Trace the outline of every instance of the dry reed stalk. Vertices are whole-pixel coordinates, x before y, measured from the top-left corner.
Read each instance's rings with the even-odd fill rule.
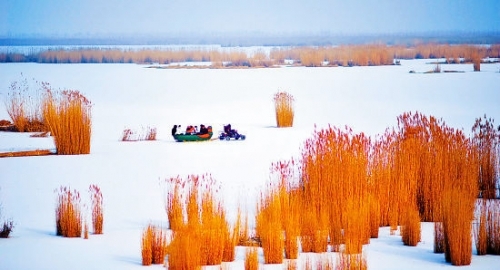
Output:
[[[92,220],[92,226],[94,235],[95,234],[102,234],[103,232],[103,198],[102,193],[100,189],[97,185],[90,185],[89,190],[91,197]]]
[[[393,158],[395,152],[393,148],[395,144],[394,142],[395,138],[394,131],[392,132],[386,131],[381,137],[374,141],[371,148],[368,167],[369,175],[369,185],[371,205],[370,216],[371,237],[374,238],[378,236],[378,231],[380,226],[387,226],[391,224],[397,224],[397,212],[394,206],[394,190],[392,183],[393,180],[391,176],[392,167],[394,163]],[[378,224],[375,223],[378,219]]]
[[[156,140],[157,133],[157,129],[154,127],[147,127],[146,130],[145,140],[149,141],[153,141]]]
[[[275,110],[276,116],[277,127],[293,127],[294,111],[294,105],[293,107],[294,97],[290,93],[286,92],[279,92],[274,95]]]
[[[169,226],[171,230],[175,231],[184,227],[184,203],[182,199],[181,189],[184,184],[183,180],[179,177],[174,177],[176,178],[171,178],[166,181],[170,186],[171,188],[168,192],[166,202],[166,209],[167,215],[169,222]]]
[[[421,239],[421,230],[420,217],[419,213],[417,209],[412,209],[414,210],[409,209],[403,216],[403,224],[401,228],[402,239],[404,244],[410,246],[416,246]]]
[[[200,180],[199,176],[189,176],[187,182],[189,184],[188,189],[187,202],[186,206],[187,222],[187,226],[193,231],[198,231],[202,225],[201,216],[201,210],[199,204],[201,200],[199,192],[199,188]]]
[[[500,129],[497,130],[494,125],[494,119],[488,118],[484,114],[483,118],[477,118],[472,128],[473,135],[473,141],[478,149],[479,158],[479,166],[478,183],[481,198],[490,199],[496,198],[496,191],[498,184],[499,174],[500,144]]]
[[[65,237],[81,237],[82,233],[82,217],[80,205],[81,199],[78,191],[74,190],[72,191],[70,188],[61,186],[59,190],[57,203],[56,210],[56,234]]]
[[[434,253],[444,253],[445,251],[445,243],[444,234],[443,223],[441,222],[435,222],[434,225]]]
[[[287,259],[285,264],[286,266],[286,270],[297,270],[298,268],[297,263],[298,265],[297,259]]]
[[[129,128],[125,128],[127,129],[124,129],[121,140],[124,141],[131,141],[136,139],[132,139],[132,136],[134,132]]]
[[[369,203],[366,198],[360,200],[351,198],[346,201],[346,214],[343,221],[342,221],[344,228],[345,246],[342,252],[348,254],[362,254],[363,245],[368,243],[370,229],[369,220]]]
[[[369,216],[370,238],[378,238],[380,225],[380,219],[381,214],[380,207],[380,203],[379,201],[374,195],[370,194],[368,199],[369,203]]]
[[[366,256],[363,254],[350,254],[342,252],[340,252],[338,256],[340,257],[338,257],[335,269],[338,270],[364,270],[368,269],[368,265],[367,263]]]
[[[277,173],[279,178],[278,193],[280,200],[281,207],[282,227],[284,231],[285,239],[284,247],[285,249],[285,259],[297,259],[299,252],[299,240],[301,229],[301,221],[300,223],[301,207],[300,190],[296,187],[294,187],[294,179],[295,163],[293,159],[287,162],[283,161],[279,162],[272,165],[272,169],[273,173]]]
[[[267,194],[262,194],[260,202],[258,206],[256,220],[256,234],[260,237],[261,243],[264,253],[264,260],[266,264],[281,264],[283,261],[284,243],[284,239],[282,227],[281,212],[281,201],[279,197],[279,191],[276,191],[276,187],[271,187]]]
[[[79,92],[74,90],[67,90],[57,93],[58,96],[54,96],[50,89],[48,89],[43,100],[43,116],[48,126],[51,133],[54,137],[57,153],[61,155],[90,154],[91,129],[91,102]]]
[[[487,200],[482,199],[478,205],[479,209],[479,218],[473,229],[474,231],[474,236],[476,247],[477,255],[486,255],[488,250],[488,239],[486,219],[487,217],[487,203],[486,205]]]
[[[89,233],[88,224],[85,220],[84,227],[84,239],[88,239],[89,237]]]
[[[483,255],[487,254],[498,255],[500,254],[500,201],[492,199],[482,199],[478,206],[479,208],[478,212],[479,216],[479,220],[474,229],[474,234],[476,242],[476,248],[479,255]]]
[[[221,265],[225,253],[229,260],[234,260],[234,249],[239,233],[239,226],[231,233],[229,224],[225,218],[226,215],[221,202],[217,200],[218,187],[214,179],[209,175],[205,175],[201,176],[191,175],[185,181],[179,177],[170,179],[165,182],[169,185],[170,191],[167,197],[167,203],[166,207],[169,218],[171,228],[174,234],[168,251],[169,259],[169,267],[176,269],[196,269],[203,265]],[[186,200],[182,200],[182,193],[187,195]],[[187,218],[187,222],[183,223],[185,211]],[[191,260],[191,262],[184,262],[183,260]]]
[[[307,256],[305,260],[305,262],[304,269],[307,270],[311,270],[314,268],[312,267],[313,265],[311,257]]]
[[[224,231],[225,229],[224,250],[222,260],[224,262],[231,262],[235,260],[235,248],[239,241],[241,233],[242,222],[241,221],[241,211],[239,207],[238,210],[236,221],[232,228],[230,224],[226,220],[225,222]]]
[[[317,235],[324,235],[322,231],[328,231],[332,246],[338,247],[343,241],[347,241],[347,237],[343,238],[341,231],[346,229],[349,216],[360,218],[362,229],[356,231],[356,235],[351,236],[357,239],[363,239],[362,243],[368,243],[370,236],[369,218],[368,213],[370,203],[359,202],[359,205],[364,205],[361,212],[353,208],[348,210],[348,200],[354,198],[367,198],[369,191],[368,162],[368,152],[370,148],[370,140],[363,134],[353,134],[351,129],[347,127],[344,130],[330,126],[328,129],[317,131],[312,138],[306,141],[302,157],[302,181],[300,185],[303,191],[303,200],[307,202],[308,209],[302,212],[314,216],[302,218],[308,222],[302,224],[302,247],[308,247],[308,232],[313,237]],[[304,230],[305,226],[310,226],[310,229]],[[358,212],[351,214],[350,210]]]
[[[150,224],[143,232],[142,236],[141,245],[142,265],[147,266],[147,265],[151,265],[153,260],[153,249],[152,251],[154,239],[153,226]]]
[[[297,203],[291,202],[291,206],[290,213],[293,213],[290,218],[286,221],[284,226],[285,238],[284,249],[285,247],[285,258],[290,259],[297,259],[299,255],[299,248],[300,226],[300,217],[298,214],[299,209]]]
[[[220,202],[218,203],[210,192],[211,191],[204,191],[202,196],[201,205],[201,225],[200,227],[201,265],[220,265],[222,262],[223,255],[225,248],[225,241],[229,232],[229,228],[226,226],[225,215],[224,211]]]
[[[163,264],[164,262],[165,257],[167,253],[168,243],[166,235],[162,228],[155,226],[153,229],[153,236],[152,257],[152,263],[155,264]]]
[[[199,233],[192,231],[186,227],[173,231],[173,237],[167,251],[168,259],[169,269],[201,269],[201,256],[200,237]]]
[[[167,256],[168,246],[167,236],[163,229],[157,226],[150,224],[144,229],[142,236],[141,244],[142,264],[144,265],[159,264],[163,264],[166,254]]]
[[[471,223],[474,209],[469,190],[452,189],[443,193],[443,224],[445,244],[445,255],[446,261],[450,262],[454,265],[470,265],[472,257],[472,229]]]
[[[247,248],[246,252],[245,261],[245,270],[258,270],[259,268],[258,253],[258,249],[255,247],[249,247],[251,248]]]
[[[245,214],[245,218],[241,229],[238,237],[238,245],[245,246],[252,245],[250,241],[248,240],[250,239],[249,226],[248,214]]]
[[[487,219],[488,249],[488,254],[500,255],[500,201],[496,200],[490,200],[488,209],[487,214]]]

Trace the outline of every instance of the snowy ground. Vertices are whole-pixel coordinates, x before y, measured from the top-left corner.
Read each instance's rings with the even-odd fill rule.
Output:
[[[293,67],[270,69],[215,70],[209,69],[152,69],[133,64],[40,64],[30,63],[0,64],[0,100],[5,100],[11,82],[21,79],[21,72],[26,78],[49,82],[55,88],[78,89],[93,102],[93,128],[91,155],[0,158],[0,200],[3,218],[15,220],[15,227],[10,239],[0,239],[0,269],[141,269],[140,240],[143,228],[150,222],[167,224],[164,206],[164,178],[209,173],[220,183],[227,210],[234,214],[239,203],[252,212],[258,195],[270,177],[270,163],[299,156],[304,141],[312,135],[316,124],[319,129],[329,124],[341,127],[346,125],[372,136],[383,133],[385,129],[396,126],[396,117],[404,112],[417,111],[443,119],[450,127],[461,128],[468,134],[476,118],[486,115],[500,122],[500,68],[499,64],[481,65],[482,72],[472,72],[472,65],[441,65],[442,70],[462,70],[466,73],[420,74],[435,67],[426,60],[401,61],[401,66],[337,68],[313,68]],[[87,191],[90,184],[97,184],[102,190],[105,206],[104,235],[91,235],[89,240],[55,237],[55,217],[56,189],[63,185],[79,190],[85,204],[89,205],[90,197]],[[404,247],[400,235],[389,235],[389,228],[380,228],[380,238],[373,239],[366,249],[369,269],[434,269],[453,268],[444,261],[444,255],[432,253],[432,224],[424,222],[421,243],[416,247]],[[245,141],[189,143],[175,143],[170,135],[173,124],[211,124],[216,132],[228,123],[248,137]],[[278,90],[287,91],[295,97],[295,119],[293,128],[275,129],[273,96]],[[55,147],[50,138],[29,138],[29,134],[0,133],[0,152]],[[120,142],[122,132],[126,127],[138,130],[147,126],[158,127],[158,140],[150,142]],[[464,269],[499,269],[500,256],[474,256],[470,265]],[[233,269],[243,269],[244,249],[237,248],[237,261],[229,266]],[[0,101],[0,119],[9,119],[4,103]],[[282,267],[263,265],[263,269],[279,269]],[[301,258],[314,255],[302,253]],[[412,69],[418,74],[409,74]]]

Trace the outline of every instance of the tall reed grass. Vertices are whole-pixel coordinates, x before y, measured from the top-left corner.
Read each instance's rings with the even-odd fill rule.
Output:
[[[91,132],[91,102],[78,91],[72,90],[66,90],[54,93],[47,87],[43,100],[43,116],[48,126],[51,133],[54,137],[55,144],[58,154],[64,155],[90,154]]]
[[[56,235],[67,237],[82,237],[82,221],[81,204],[81,200],[79,192],[75,190],[71,190],[70,188],[61,186],[58,190],[56,210]]]
[[[280,127],[292,127],[294,118],[294,107],[293,105],[294,101],[294,97],[290,93],[282,91],[284,92],[279,92],[274,95],[275,110],[277,126]]]
[[[302,181],[300,185],[303,193],[303,198],[309,209],[303,212],[315,216],[304,218],[311,222],[315,222],[314,230],[319,233],[320,237],[325,245],[328,235],[332,246],[337,250],[342,243],[352,243],[352,252],[359,251],[362,244],[368,243],[371,233],[369,208],[370,210],[369,193],[368,163],[370,140],[363,134],[354,134],[350,128],[340,129],[333,126],[320,131],[316,131],[312,138],[307,140],[304,147],[301,164],[302,172]],[[301,244],[304,246],[304,239]]]
[[[166,208],[171,230],[173,231],[173,237],[167,253],[169,257],[169,267],[176,269],[197,269],[203,265],[221,265],[223,261],[233,261],[235,254],[234,249],[239,238],[240,226],[239,220],[233,225],[227,221],[222,202],[217,196],[219,188],[215,180],[209,175],[192,175],[184,179],[177,177],[166,180],[167,190]]]

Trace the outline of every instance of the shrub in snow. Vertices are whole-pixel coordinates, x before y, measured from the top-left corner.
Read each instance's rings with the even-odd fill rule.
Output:
[[[0,230],[0,238],[8,238],[10,233],[12,232],[13,226],[13,221],[4,221],[2,228]]]
[[[277,125],[279,127],[292,127],[293,125],[294,112],[293,103],[294,99],[292,95],[286,92],[279,92],[274,95],[275,109]]]

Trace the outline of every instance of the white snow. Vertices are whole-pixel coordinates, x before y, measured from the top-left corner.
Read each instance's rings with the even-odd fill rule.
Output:
[[[500,64],[481,65],[482,72],[472,72],[472,65],[441,65],[442,70],[462,70],[466,73],[410,74],[410,70],[421,72],[432,70],[434,66],[425,64],[431,60],[402,60],[401,66],[313,68],[294,67],[232,70],[216,69],[153,69],[133,64],[50,64],[18,63],[0,64],[0,119],[9,119],[4,102],[11,82],[21,79],[21,72],[25,77],[48,82],[55,88],[79,90],[92,101],[92,147],[90,155],[0,158],[0,200],[3,219],[11,219],[16,223],[10,239],[0,239],[0,269],[145,269],[141,264],[140,241],[142,231],[148,223],[167,224],[164,200],[164,178],[209,173],[219,182],[228,213],[234,215],[239,203],[253,213],[258,195],[270,178],[270,165],[275,162],[299,156],[304,141],[312,135],[315,127],[320,128],[329,124],[341,127],[347,125],[370,136],[383,133],[385,129],[396,126],[396,117],[405,112],[415,111],[441,118],[451,127],[462,128],[468,135],[476,117],[486,115],[500,122]],[[444,261],[444,254],[433,254],[433,227],[431,223],[422,223],[422,242],[416,247],[404,247],[400,235],[390,235],[387,227],[380,228],[380,236],[365,247],[369,269],[449,269],[454,267]],[[104,235],[90,235],[90,240],[55,237],[55,219],[56,189],[63,185],[79,191],[86,206],[90,203],[89,184],[96,184],[101,188],[104,199]],[[247,136],[245,141],[215,141],[195,143],[176,143],[170,135],[173,124],[212,125],[216,134],[227,122]],[[0,152],[41,148],[55,149],[51,138],[30,138],[28,134],[0,132]],[[290,92],[295,98],[295,119],[293,128],[275,129],[273,94],[280,90]],[[158,128],[158,141],[120,142],[124,128],[139,129],[148,126]],[[463,269],[499,269],[500,256],[474,256],[471,265]],[[237,247],[237,261],[230,264],[230,269],[243,269],[244,249]],[[263,269],[279,269],[283,266],[262,265]],[[336,258],[337,252],[324,255]],[[301,258],[318,255],[302,254]]]

